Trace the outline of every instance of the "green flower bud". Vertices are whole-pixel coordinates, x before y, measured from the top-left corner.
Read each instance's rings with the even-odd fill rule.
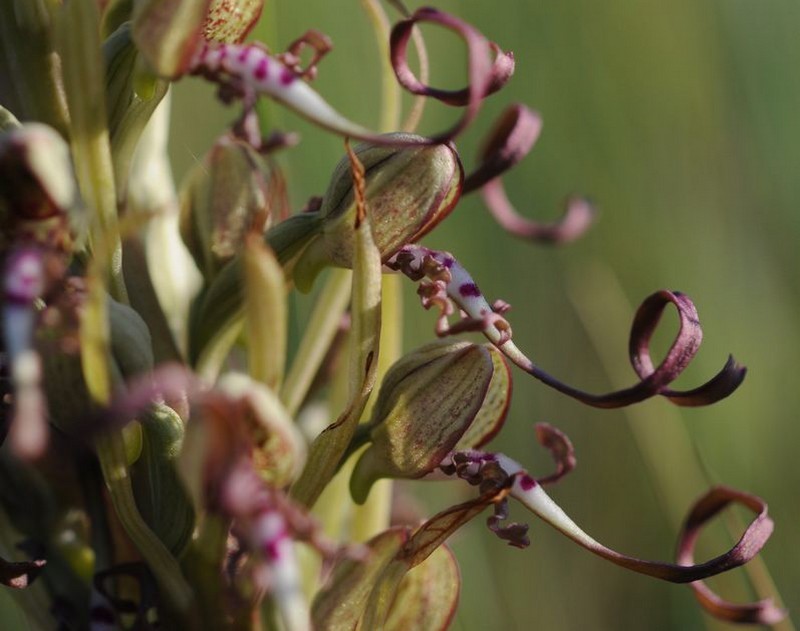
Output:
[[[363,504],[373,483],[382,477],[405,478],[419,478],[434,470],[445,456],[457,446],[469,430],[473,447],[482,444],[495,434],[504,420],[510,395],[510,380],[507,367],[500,353],[494,347],[466,342],[447,343],[437,342],[416,350],[394,364],[385,376],[371,420],[371,444],[362,454],[357,463],[350,482],[351,492],[356,502]],[[474,424],[479,425],[480,431],[471,431]]]
[[[211,0],[203,28],[203,36],[208,40],[226,43],[239,43],[243,41],[260,17],[264,4],[264,0]]]
[[[41,220],[65,213],[77,205],[78,193],[68,146],[61,136],[50,127],[37,123],[30,123],[0,135],[0,210],[12,220]]]
[[[457,153],[451,145],[386,146],[363,143],[354,149],[365,170],[366,186],[366,206],[375,243],[385,261],[405,244],[419,239],[449,214],[459,199],[463,178],[463,170]],[[308,290],[321,269],[329,265],[348,268],[352,266],[354,242],[353,231],[356,209],[353,192],[353,180],[349,158],[344,158],[335,169],[320,209],[321,225],[318,235],[303,252],[295,268],[295,280],[299,289]],[[395,134],[398,141],[419,138],[406,134]]]
[[[158,76],[173,78],[180,76],[187,68],[199,44],[203,39],[228,43],[240,43],[257,22],[263,7],[263,0],[138,0],[135,7],[133,24],[135,40],[139,49]]]
[[[265,163],[262,157],[245,142],[224,136],[210,151],[202,165],[197,165],[188,176],[182,187],[180,229],[183,240],[206,279],[210,281],[223,266],[243,249],[245,237],[250,232],[263,232],[271,222],[271,194],[279,177],[275,166]]]
[[[133,19],[133,36],[139,50],[156,74],[166,78],[174,78],[180,76],[189,63],[199,43],[210,0],[138,0],[135,5]]]
[[[43,360],[44,376],[50,419],[59,429],[68,434],[81,431],[83,422],[89,418],[92,405],[83,375],[80,355],[60,348],[57,342],[60,331],[44,329],[40,333],[43,349],[41,355]],[[113,382],[117,383],[152,370],[154,362],[151,339],[147,326],[135,310],[109,298],[109,318],[112,361],[111,366]],[[130,458],[136,458],[135,434],[130,434],[132,440]]]

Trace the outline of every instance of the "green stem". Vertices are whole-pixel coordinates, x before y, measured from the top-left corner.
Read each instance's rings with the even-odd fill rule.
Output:
[[[106,511],[102,493],[102,475],[94,458],[82,457],[78,463],[78,475],[87,515],[92,526],[90,535],[91,539],[91,547],[95,554],[95,566],[96,570],[108,569],[112,564],[112,544]]]
[[[299,409],[336,333],[349,300],[352,274],[349,270],[333,269],[318,299],[302,340],[280,392],[280,397],[290,415],[295,416]]]
[[[220,605],[225,598],[222,580],[222,564],[225,557],[228,533],[230,524],[226,519],[212,513],[207,513],[198,529],[196,537],[187,551],[183,561],[183,565],[197,596],[197,602],[200,609],[204,627],[210,629],[226,629],[228,609]]]
[[[401,105],[401,92],[390,61],[390,22],[378,0],[362,0],[362,5],[371,21],[381,63],[382,104],[380,130],[386,132],[398,129]],[[402,356],[403,325],[402,287],[400,275],[388,275],[383,278],[381,292],[382,321],[379,358],[376,383],[380,384],[384,376],[393,363]],[[389,526],[393,484],[391,480],[385,478],[374,485],[368,498],[363,505],[354,507],[351,538],[354,541],[366,541]],[[377,397],[371,397],[362,415],[362,425],[356,429],[356,434],[346,453],[351,454],[369,440],[368,431],[362,431],[364,419],[369,419]]]
[[[122,274],[122,256],[117,215],[114,174],[109,139],[105,102],[105,73],[99,38],[99,16],[96,2],[72,2],[65,3],[56,13],[56,42],[62,65],[63,86],[70,114],[70,137],[77,179],[82,196],[91,213],[90,234],[95,255],[101,262],[101,268],[110,278],[109,292],[120,302],[127,302],[127,295]]]
[[[396,130],[399,124],[401,96],[400,86],[395,77],[391,63],[389,46],[390,34],[390,24],[386,14],[378,0],[361,0],[362,7],[370,19],[378,48],[381,69],[381,116],[378,128],[383,132]]]
[[[115,430],[97,438],[95,445],[102,472],[115,510],[125,530],[153,573],[167,600],[178,616],[184,619],[190,616],[193,597],[191,589],[183,576],[176,560],[144,522],[135,503],[129,472],[126,460],[124,443],[121,432]]]

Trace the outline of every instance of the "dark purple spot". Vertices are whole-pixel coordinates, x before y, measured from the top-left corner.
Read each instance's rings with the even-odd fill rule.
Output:
[[[482,294],[479,289],[475,283],[465,283],[459,287],[459,293],[464,297],[478,297]]]
[[[295,81],[296,77],[294,73],[288,68],[284,68],[281,73],[280,77],[280,81],[281,85],[285,86],[289,86]]]
[[[451,257],[446,257],[442,260],[442,264],[445,268],[450,269],[454,264],[455,260]]]
[[[254,75],[257,80],[262,81],[267,78],[268,74],[268,59],[264,56],[259,62],[254,72]]]
[[[240,53],[238,58],[241,63],[245,63],[247,60],[251,52],[252,48],[250,47],[244,47]]]
[[[538,485],[534,478],[526,474],[521,477],[519,481],[520,487],[525,491],[529,491]]]
[[[279,541],[274,540],[267,543],[264,547],[264,552],[268,560],[273,561],[277,561],[280,555],[279,550]]]

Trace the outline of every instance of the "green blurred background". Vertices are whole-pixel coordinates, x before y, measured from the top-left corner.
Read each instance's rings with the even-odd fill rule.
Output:
[[[762,495],[769,503],[777,528],[762,557],[790,610],[800,609],[800,466],[798,362],[800,174],[800,4],[792,0],[613,0],[505,0],[501,2],[437,2],[437,6],[469,20],[516,57],[517,71],[509,85],[487,102],[476,125],[457,143],[468,170],[482,136],[505,105],[520,100],[542,113],[544,133],[531,155],[505,181],[519,212],[540,219],[556,218],[566,194],[588,193],[601,209],[598,223],[580,242],[558,249],[527,244],[507,235],[493,222],[477,197],[467,198],[425,244],[450,250],[467,266],[490,299],[502,297],[514,306],[509,316],[518,345],[552,373],[577,386],[597,392],[634,382],[627,360],[627,334],[635,307],[657,288],[680,289],[695,299],[706,334],[700,354],[676,386],[693,387],[715,374],[730,352],[750,369],[744,385],[731,398],[708,408],[679,410],[660,398],[622,411],[592,410],[557,394],[517,371],[511,411],[504,431],[493,445],[541,474],[552,468],[547,454],[535,444],[532,423],[546,420],[567,431],[577,450],[579,468],[551,493],[575,520],[605,544],[645,558],[671,559],[678,527],[690,503],[714,481]],[[453,629],[724,629],[701,613],[688,589],[632,574],[598,560],[536,520],[530,520],[532,545],[525,551],[508,548],[477,521],[451,542],[462,567],[463,593]],[[277,51],[312,26],[332,36],[336,50],[323,62],[315,88],[352,119],[376,127],[380,103],[378,66],[373,36],[358,0],[307,0],[301,4],[270,0],[258,35]],[[191,79],[176,90],[172,148],[176,175],[180,177],[206,150],[234,114],[217,103],[209,86]],[[300,131],[304,142],[283,157],[295,209],[325,188],[330,171],[342,153],[341,141],[272,106],[269,115],[282,128]],[[464,78],[464,47],[451,33],[426,27],[436,85],[458,87]],[[406,291],[407,349],[432,338],[433,316],[419,309],[411,282]],[[404,486],[423,495],[430,513],[452,504],[470,492],[457,484]],[[710,582],[732,599],[753,598],[743,570]],[[422,131],[443,130],[460,112],[433,105],[427,108]],[[704,556],[716,555],[731,544],[730,533],[719,525],[702,537]],[[670,314],[654,345],[656,358],[674,333],[677,318]]]

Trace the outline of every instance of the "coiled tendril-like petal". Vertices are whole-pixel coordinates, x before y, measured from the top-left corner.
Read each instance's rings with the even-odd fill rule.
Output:
[[[512,235],[537,242],[554,244],[570,242],[582,236],[591,225],[595,216],[595,209],[587,199],[579,196],[571,196],[566,200],[564,213],[560,219],[552,223],[544,223],[525,218],[516,211],[506,195],[501,176],[525,157],[531,150],[540,135],[542,124],[540,115],[521,104],[514,104],[505,110],[486,139],[480,154],[478,167],[465,179],[464,194],[480,189],[484,202],[498,223]]]
[[[451,254],[414,245],[407,245],[386,263],[389,268],[400,271],[413,280],[422,280],[419,291],[424,308],[436,306],[441,311],[436,330],[438,335],[444,336],[468,330],[480,331],[516,365],[555,390],[593,407],[617,409],[660,394],[679,406],[697,406],[708,405],[729,396],[743,381],[747,370],[730,358],[715,377],[697,388],[687,391],[674,391],[667,386],[684,371],[695,355],[702,339],[702,331],[694,304],[684,293],[661,290],[649,296],[638,309],[631,329],[629,347],[630,362],[641,381],[630,387],[604,394],[592,394],[565,384],[537,366],[511,340],[511,326],[503,315],[506,303],[490,305],[468,272]],[[654,367],[649,351],[649,342],[665,308],[671,304],[677,309],[680,322],[679,331],[662,362]],[[455,303],[467,316],[451,327],[446,319],[454,312]]]

